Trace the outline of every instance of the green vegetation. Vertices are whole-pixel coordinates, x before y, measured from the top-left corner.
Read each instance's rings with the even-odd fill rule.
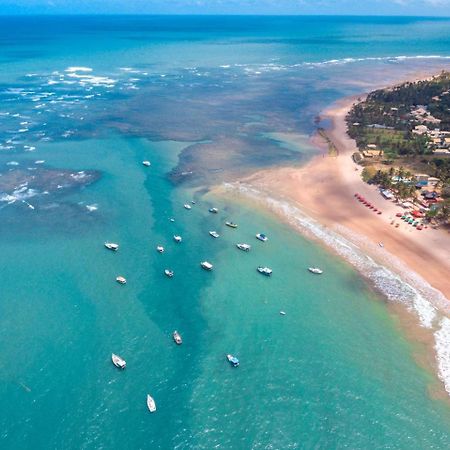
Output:
[[[450,151],[450,127],[450,72],[443,72],[437,76],[423,81],[404,83],[392,88],[377,90],[369,94],[366,100],[354,105],[347,117],[348,133],[356,142],[361,154],[353,154],[353,159],[364,166],[362,173],[363,180],[371,184],[376,184],[385,189],[391,189],[397,200],[416,199],[420,191],[416,189],[415,172],[425,173],[440,180],[436,189],[441,192],[442,201],[429,208],[428,217],[441,221],[448,221],[450,217]],[[362,153],[369,150],[373,151],[366,154],[367,158],[363,158]],[[377,151],[383,151],[383,156],[378,156]]]

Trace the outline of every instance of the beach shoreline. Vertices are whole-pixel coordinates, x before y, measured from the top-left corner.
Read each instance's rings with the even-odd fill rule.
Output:
[[[320,116],[330,121],[333,126],[324,132],[337,149],[337,155],[328,156],[328,145],[322,137],[315,133],[310,142],[321,152],[303,167],[284,167],[262,170],[242,180],[241,184],[247,185],[257,190],[284,201],[296,207],[323,226],[347,239],[376,261],[396,272],[399,261],[429,283],[430,286],[441,292],[446,299],[450,299],[450,280],[447,275],[450,271],[450,257],[446,249],[450,248],[450,234],[444,229],[427,229],[419,231],[397,219],[395,222],[400,224],[397,229],[391,222],[395,219],[395,213],[402,211],[400,206],[383,198],[380,194],[376,186],[371,186],[361,180],[361,167],[354,163],[351,156],[357,150],[355,142],[347,135],[346,114],[354,103],[364,96],[354,96],[337,101]],[[354,196],[358,192],[383,212],[379,216],[358,202]],[[383,243],[382,249],[378,243]]]

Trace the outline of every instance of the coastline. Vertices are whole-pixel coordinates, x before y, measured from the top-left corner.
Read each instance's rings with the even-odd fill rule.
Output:
[[[398,260],[425,280],[434,288],[450,300],[450,256],[448,252],[450,245],[450,234],[444,230],[427,229],[419,231],[403,223],[396,229],[391,223],[401,208],[392,202],[384,199],[379,193],[376,186],[371,186],[361,181],[360,166],[356,165],[351,158],[352,153],[357,150],[355,142],[347,135],[345,116],[358,97],[351,97],[339,101],[325,111],[322,117],[331,121],[333,127],[325,133],[338,150],[338,156],[328,156],[327,143],[318,135],[313,136],[312,143],[322,152],[303,167],[283,167],[259,171],[243,180],[243,183],[293,205],[325,227],[341,235],[357,246],[376,261],[396,271]],[[382,211],[383,215],[377,215],[357,202],[353,196],[357,191]],[[383,242],[384,247],[380,248],[378,242]]]
[[[319,152],[309,163],[300,167],[282,167],[261,170],[235,183],[222,185],[215,191],[220,194],[236,196],[243,200],[249,200],[271,211],[297,231],[320,243],[355,267],[381,295],[388,299],[391,305],[401,305],[413,320],[405,318],[406,333],[430,349],[432,358],[424,357],[436,371],[446,391],[450,395],[450,283],[448,275],[450,271],[450,235],[446,230],[427,229],[420,231],[401,222],[398,228],[391,224],[401,207],[381,197],[376,186],[371,186],[363,182],[360,174],[361,168],[354,163],[351,156],[356,149],[356,143],[347,135],[346,114],[360,95],[342,99],[328,108],[321,116],[331,122],[332,126],[326,132],[325,138],[315,134],[310,141]],[[361,205],[354,197],[355,192],[360,193],[384,213],[379,215]],[[331,140],[337,150],[336,155],[328,156],[328,143],[326,139]],[[297,136],[293,134],[291,143],[295,143]]]

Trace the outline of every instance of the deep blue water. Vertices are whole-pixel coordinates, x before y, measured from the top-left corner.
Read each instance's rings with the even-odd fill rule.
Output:
[[[450,411],[436,374],[416,363],[417,346],[406,339],[397,319],[349,266],[251,204],[208,193],[211,186],[235,180],[260,168],[305,162],[314,152],[310,146],[281,142],[273,137],[288,134],[308,136],[315,131],[319,112],[334,100],[426,71],[437,71],[450,65],[450,20],[411,18],[299,17],[40,17],[0,17],[0,355],[0,447],[5,449],[48,448],[244,448],[448,448],[450,441]],[[110,363],[111,351],[124,357],[129,367],[122,373]],[[151,416],[144,405],[147,392],[154,396],[159,410]],[[230,368],[223,355],[234,352],[242,361],[239,369]],[[254,270],[261,264],[272,267],[275,275],[267,280]],[[312,277],[305,269],[312,264],[325,268],[324,278]],[[183,334],[184,344],[176,348],[170,337],[175,328]],[[103,249],[105,239],[120,243],[117,254]],[[253,250],[247,254],[235,249],[236,242],[250,242]],[[201,271],[199,262],[206,259],[214,263],[214,272]],[[266,232],[270,239],[264,245],[254,238],[256,232]],[[120,274],[127,277],[127,286],[118,286],[114,280]],[[240,224],[235,231],[223,225],[226,219]],[[173,280],[163,276],[165,267],[176,271]],[[184,242],[176,246],[171,236],[181,233]],[[222,235],[218,240],[207,235],[213,228]],[[167,248],[162,256],[154,250],[159,243]],[[221,210],[216,216],[207,212],[213,204]],[[149,169],[141,165],[144,158],[153,162]],[[182,206],[195,199],[191,212]]]

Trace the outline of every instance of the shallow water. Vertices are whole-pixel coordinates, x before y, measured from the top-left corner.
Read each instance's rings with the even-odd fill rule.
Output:
[[[351,267],[256,208],[206,194],[206,185],[232,180],[255,169],[273,164],[301,164],[312,150],[279,142],[279,132],[309,133],[314,129],[314,118],[329,101],[379,83],[405,75],[447,64],[444,58],[393,58],[402,55],[450,55],[447,37],[450,22],[413,19],[325,19],[320,30],[315,19],[232,19],[132,18],[102,19],[70,19],[52,28],[31,19],[16,19],[0,29],[5,52],[2,61],[0,143],[0,165],[6,173],[40,166],[51,173],[92,171],[100,176],[96,181],[51,191],[46,179],[25,199],[34,209],[20,201],[0,203],[1,274],[0,319],[1,382],[0,439],[2,448],[312,448],[448,448],[450,438],[448,403],[430,398],[429,392],[440,383],[435,376],[414,361],[415,345],[407,341],[393,315]],[[119,373],[110,362],[111,351],[127,359],[127,370]],[[402,43],[403,36],[421,28],[416,48]],[[150,416],[144,403],[147,392],[154,396],[159,410]],[[275,273],[269,279],[255,272],[259,264],[270,266]],[[175,347],[170,336],[175,328],[183,334],[183,346]],[[230,351],[242,360],[235,370],[224,359]],[[312,264],[322,267],[326,274],[316,278],[305,269]],[[121,244],[116,254],[102,246],[107,239]],[[198,264],[206,259],[215,264],[212,272],[203,271]],[[235,248],[237,241],[253,245],[249,254]],[[255,240],[257,231],[269,235],[267,244]],[[223,224],[227,219],[240,224],[234,231]],[[175,270],[173,280],[163,276],[164,268]],[[114,281],[119,274],[128,278],[123,287]],[[172,234],[181,234],[184,242],[175,245]],[[351,56],[364,61],[329,61]],[[193,199],[196,203],[189,212],[182,206]],[[207,232],[214,229],[222,236],[214,240]],[[221,211],[216,215],[207,212],[213,204]],[[165,254],[156,253],[158,243],[166,247]],[[5,187],[5,196],[21,186]],[[153,163],[148,169],[140,163],[147,159]]]

